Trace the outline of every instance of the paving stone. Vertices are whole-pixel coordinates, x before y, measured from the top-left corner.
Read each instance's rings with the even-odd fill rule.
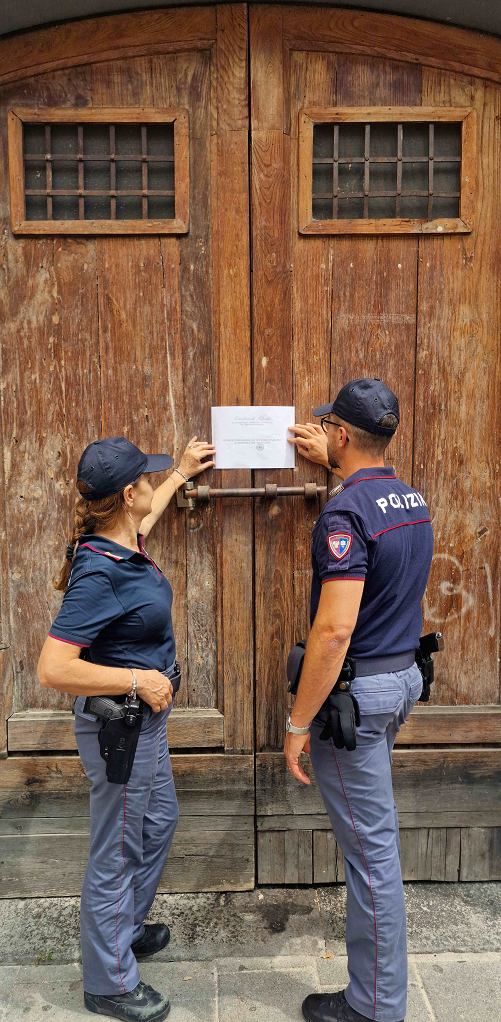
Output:
[[[140,969],[142,979],[168,996],[171,1004],[171,1011],[169,1015],[169,1022],[217,1022],[217,979],[215,967],[209,962],[188,962],[163,964],[155,962],[141,962]]]
[[[307,995],[319,987],[314,965],[310,964],[303,968],[297,968],[293,970],[265,969],[253,971],[247,970],[239,972],[220,974],[218,980],[219,1022],[298,1022],[302,1022],[301,1003]]]
[[[316,964],[322,991],[326,991],[333,992],[340,989],[344,989],[349,981],[346,956],[335,956],[331,958],[320,957]]]
[[[435,1022],[497,1022],[501,1017],[501,955],[466,954],[447,958],[443,955],[431,956],[416,956],[415,960],[417,969],[432,1008]]]
[[[84,1017],[90,1017],[83,1004],[81,969],[78,965],[53,966],[45,965],[0,969],[0,1019],[4,1022],[60,1022],[81,1022]]]

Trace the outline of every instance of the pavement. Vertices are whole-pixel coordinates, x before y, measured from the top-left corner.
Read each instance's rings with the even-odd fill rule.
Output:
[[[241,893],[160,895],[156,898],[149,921],[167,920],[172,927],[172,943],[156,957],[140,965],[144,981],[167,993],[172,1003],[171,1022],[301,1022],[301,1001],[312,991],[342,989],[348,980],[344,942],[345,888],[340,884],[318,888],[263,888]],[[501,1022],[501,883],[453,884],[405,884],[408,915],[409,951],[409,996],[406,1022]],[[91,1017],[84,1007],[78,940],[78,899],[7,899],[0,901],[0,1022],[80,1022]]]
[[[345,988],[348,980],[346,956],[327,957],[319,955],[216,959],[212,961],[154,962],[142,963],[141,972],[142,979],[168,995],[171,1001],[170,1022],[301,1022],[301,1001],[310,992]],[[455,954],[446,952],[442,954],[410,955],[407,1022],[498,1022],[501,1017],[501,952]],[[81,966],[75,963],[68,965],[11,966],[0,968],[0,1019],[4,1022],[81,1022],[90,1017],[83,1004]]]

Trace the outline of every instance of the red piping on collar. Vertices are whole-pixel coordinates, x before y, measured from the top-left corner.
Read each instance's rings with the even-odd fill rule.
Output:
[[[377,479],[396,479],[396,473],[392,473],[394,474],[390,476],[385,475],[383,476],[376,476],[360,477],[360,479],[354,480],[350,483],[343,487],[344,490],[355,484],[361,481]]]
[[[114,555],[110,552],[100,550],[87,543],[85,544],[79,544],[79,549],[85,548],[85,547],[89,548],[95,552],[104,556],[110,557],[116,561],[120,561],[124,559],[124,558],[118,555]]]
[[[87,544],[80,544],[79,549],[86,547],[101,555],[106,556],[117,561],[121,561],[125,559],[121,556],[115,555],[108,551],[103,551],[94,547],[90,544],[86,543]],[[140,553],[147,561],[153,565],[159,577],[161,577],[161,573],[154,561],[143,551],[143,538],[141,534],[140,541]]]

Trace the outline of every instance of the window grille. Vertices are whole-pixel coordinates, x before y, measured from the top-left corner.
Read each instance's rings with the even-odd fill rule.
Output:
[[[300,230],[306,233],[390,233],[438,231],[452,232],[472,230],[475,157],[473,111],[413,108],[395,111],[372,108],[364,110],[303,111],[300,116],[300,191],[299,202]]]
[[[188,230],[188,121],[186,111],[165,111],[149,119],[146,112],[128,111],[96,111],[86,108],[84,120],[81,111],[58,111],[38,111],[36,120],[29,111],[11,111],[11,183],[17,203],[12,203],[13,229],[25,233],[178,233]]]

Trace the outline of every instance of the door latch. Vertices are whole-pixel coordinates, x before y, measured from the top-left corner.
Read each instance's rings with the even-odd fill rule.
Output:
[[[327,500],[327,486],[320,486],[313,482],[308,482],[301,486],[281,487],[276,484],[269,483],[259,488],[224,488],[218,489],[200,485],[196,488],[193,482],[189,481],[177,490],[177,506],[191,508],[195,507],[195,502],[206,503],[212,499],[248,497],[252,498],[263,497],[271,501],[278,497],[293,496],[302,496],[306,500],[319,500],[321,509]]]

